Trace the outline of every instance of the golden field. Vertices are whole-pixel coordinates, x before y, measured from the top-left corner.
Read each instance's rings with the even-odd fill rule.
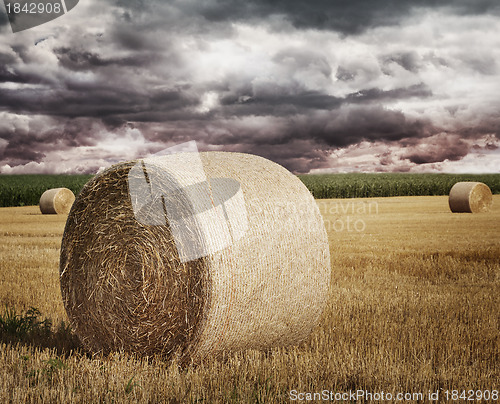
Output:
[[[494,195],[493,209],[487,214],[451,214],[445,197],[408,197],[317,200],[329,234],[332,264],[331,298],[320,324],[308,340],[298,347],[277,348],[267,352],[250,351],[231,354],[220,360],[210,360],[199,366],[182,369],[159,358],[138,358],[118,353],[105,357],[93,357],[83,351],[69,331],[59,325],[67,320],[59,291],[58,274],[59,249],[66,216],[40,215],[38,207],[0,208],[0,313],[4,307],[14,308],[19,315],[35,306],[53,327],[38,340],[0,334],[0,402],[136,402],[153,403],[166,402],[193,403],[232,402],[253,403],[296,402],[295,398],[314,398],[313,392],[341,393],[359,390],[374,393],[406,393],[409,401],[422,401],[417,394],[422,393],[426,403],[429,392],[439,393],[439,401],[444,401],[453,390],[500,391],[500,195]]]

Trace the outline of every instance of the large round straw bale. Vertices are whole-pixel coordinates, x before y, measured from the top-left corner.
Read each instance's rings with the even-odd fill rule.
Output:
[[[40,210],[42,214],[68,214],[75,199],[75,196],[72,191],[66,188],[53,188],[45,191],[42,195],[40,199],[39,204]]]
[[[298,344],[306,338],[318,321],[326,302],[331,273],[328,240],[320,212],[312,196],[300,180],[281,166],[258,156],[236,153],[209,152],[205,153],[182,153],[158,158],[146,168],[143,162],[121,163],[94,177],[79,194],[68,218],[62,242],[60,265],[61,290],[66,310],[76,333],[91,352],[127,351],[148,355],[159,354],[178,357],[182,362],[199,361],[208,356],[217,356],[224,352],[247,349],[257,349]],[[197,186],[190,173],[197,158],[204,171]],[[149,198],[145,196],[152,185],[161,187],[161,196]],[[204,204],[202,194],[210,188],[212,202]],[[138,181],[143,181],[144,187],[140,193],[131,188]],[[161,212],[161,220],[155,215],[154,204]]]
[[[463,212],[472,213],[485,212],[489,210],[492,204],[492,192],[488,186],[479,182],[459,182],[454,184],[449,193],[449,205],[452,212]]]

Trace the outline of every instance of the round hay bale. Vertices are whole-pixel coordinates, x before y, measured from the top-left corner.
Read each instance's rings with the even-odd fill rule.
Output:
[[[39,204],[40,210],[42,214],[68,214],[75,199],[75,196],[72,191],[66,188],[53,188],[45,191],[42,195],[40,199]]]
[[[474,213],[485,212],[489,210],[492,204],[492,193],[489,187],[483,183],[477,182],[459,182],[454,184],[449,193],[449,206],[452,212],[461,212]]]
[[[60,282],[65,307],[75,331],[85,346],[92,352],[126,351],[146,355],[161,354],[167,357],[177,357],[182,363],[197,362],[208,356],[218,356],[224,352],[248,349],[261,349],[298,344],[310,335],[326,304],[331,273],[328,239],[321,215],[313,197],[298,178],[279,165],[258,156],[236,153],[208,152],[204,153],[183,153],[159,157],[145,167],[144,161],[121,163],[94,177],[80,192],[69,215],[63,237],[60,261]],[[204,175],[192,175],[198,160]],[[203,197],[210,191],[209,204]],[[162,192],[152,192],[155,186]]]

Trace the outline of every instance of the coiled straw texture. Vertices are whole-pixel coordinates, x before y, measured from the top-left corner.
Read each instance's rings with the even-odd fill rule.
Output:
[[[116,165],[92,179],[79,194],[68,218],[63,238],[60,262],[61,291],[67,312],[77,334],[91,352],[106,352],[121,350],[147,355],[159,354],[179,358],[181,362],[198,362],[208,356],[218,356],[224,352],[248,349],[257,349],[298,344],[310,335],[326,304],[331,273],[328,240],[320,212],[312,196],[299,179],[282,167],[261,157],[240,153],[207,152],[202,154],[184,153],[160,157],[145,170],[144,162],[129,162]],[[200,158],[204,173],[211,190],[211,206],[203,206],[200,188],[195,187],[190,169]],[[141,194],[130,189],[136,180],[148,186],[160,183],[162,197],[140,200]],[[166,220],[159,220],[152,206],[160,206]]]
[[[41,196],[39,204],[40,210],[42,214],[68,214],[75,199],[75,196],[72,191],[66,188],[56,188],[45,191]]]
[[[451,189],[449,195],[449,206],[452,212],[478,213],[490,211],[489,210],[492,204],[492,193],[489,187],[483,183],[477,182],[457,182]]]

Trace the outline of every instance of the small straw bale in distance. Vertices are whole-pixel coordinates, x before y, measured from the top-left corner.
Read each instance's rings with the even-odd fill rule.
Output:
[[[70,211],[72,205],[75,200],[75,196],[72,191],[66,188],[53,188],[45,191],[42,195],[40,199],[39,204],[40,210],[42,214],[68,214]]]
[[[208,356],[219,356],[224,352],[248,349],[267,349],[274,346],[296,345],[308,337],[319,319],[326,303],[331,274],[328,239],[321,215],[313,197],[299,179],[281,166],[258,156],[236,153],[208,152],[199,154],[185,152],[185,165],[189,166],[192,155],[200,156],[207,179],[230,178],[239,182],[243,196],[248,226],[243,236],[226,248],[186,262],[181,260],[167,219],[165,225],[143,225],[135,218],[126,178],[136,162],[119,163],[90,180],[77,197],[67,221],[62,242],[60,265],[61,290],[66,310],[77,335],[91,352],[105,353],[118,350],[150,356],[158,354],[179,360],[183,364],[198,363]],[[166,189],[163,198],[172,197]]]
[[[489,187],[483,183],[477,182],[459,182],[454,184],[449,193],[449,206],[452,212],[478,213],[483,212],[487,212],[490,208],[492,204],[492,193]]]

